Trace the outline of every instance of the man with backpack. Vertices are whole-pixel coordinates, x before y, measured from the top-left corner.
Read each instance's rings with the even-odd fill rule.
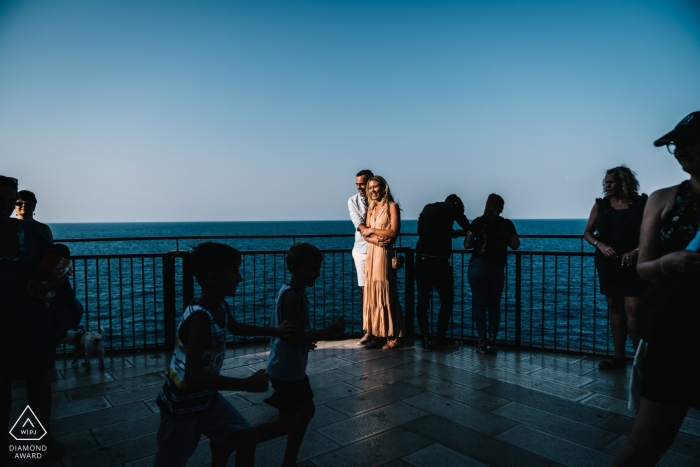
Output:
[[[416,248],[416,267],[415,272],[418,296],[417,313],[418,323],[422,336],[422,349],[431,350],[435,347],[456,347],[455,341],[446,337],[448,327],[453,310],[454,297],[453,282],[453,270],[450,260],[452,248],[452,239],[464,235],[470,224],[464,213],[464,206],[461,199],[456,194],[450,194],[445,201],[426,205],[420,215],[418,222],[418,231],[419,237]],[[429,304],[433,287],[438,292],[440,303],[436,337],[434,341],[431,332],[428,317]],[[452,230],[456,221],[463,230]]]

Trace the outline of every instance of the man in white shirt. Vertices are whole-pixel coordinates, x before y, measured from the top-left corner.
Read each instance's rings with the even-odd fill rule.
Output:
[[[362,291],[365,281],[365,261],[367,252],[368,244],[364,239],[361,232],[366,229],[365,220],[367,209],[366,185],[369,178],[373,176],[372,170],[361,170],[356,176],[356,185],[358,192],[348,200],[348,207],[351,220],[355,228],[355,241],[352,253],[358,276],[358,284]],[[372,340],[372,336],[366,332],[364,336],[360,341],[360,345],[364,345]]]

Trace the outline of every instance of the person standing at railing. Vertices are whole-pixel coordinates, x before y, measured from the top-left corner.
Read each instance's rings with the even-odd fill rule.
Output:
[[[472,292],[472,308],[479,338],[477,350],[482,353],[496,353],[496,340],[500,323],[500,305],[505,279],[504,270],[507,259],[507,247],[517,250],[521,244],[512,220],[500,217],[505,205],[502,197],[496,194],[490,194],[486,202],[484,214],[473,221],[465,238],[464,248],[473,248],[468,271],[468,278]],[[487,325],[487,309],[488,311],[488,328]]]
[[[43,257],[53,252],[54,244],[33,221],[10,218],[17,199],[17,179],[0,175],[0,306],[2,321],[0,325],[0,427],[9,429],[12,400],[12,381],[25,380],[27,403],[46,430],[46,434],[39,443],[47,447],[42,454],[47,459],[61,458],[65,453],[65,447],[54,438],[50,426],[52,403],[49,373],[54,367],[57,317],[62,316],[62,309],[82,314],[82,307],[76,300],[69,282],[65,280],[65,276],[37,279],[36,275]],[[0,462],[6,462],[8,453],[7,438],[3,436],[0,451]]]
[[[418,231],[419,237],[416,248],[416,260],[415,273],[418,296],[416,313],[422,337],[422,350],[430,350],[434,347],[456,347],[455,341],[446,337],[448,327],[453,310],[454,296],[454,283],[453,268],[450,262],[452,247],[452,239],[464,235],[469,226],[469,221],[465,215],[463,202],[457,195],[451,194],[444,201],[426,205],[419,216],[418,223]],[[428,312],[431,293],[433,288],[438,292],[440,303],[436,339],[433,340],[428,318]],[[453,230],[455,221],[463,229],[458,231]]]
[[[374,337],[367,347],[381,347],[384,349],[392,349],[400,347],[404,329],[404,318],[399,302],[396,271],[392,266],[392,258],[394,254],[393,243],[400,233],[401,222],[399,205],[394,201],[388,184],[383,177],[373,176],[368,180],[367,188],[370,199],[367,214],[368,228],[362,231],[364,237],[369,243],[365,268],[366,275],[363,305],[363,318],[367,329]]]
[[[34,211],[37,205],[37,199],[34,193],[28,190],[19,190],[16,203],[14,209],[18,219],[36,222],[46,233],[49,238],[53,239],[52,231],[48,225],[39,222],[34,219]]]
[[[681,121],[674,129],[654,142],[655,147],[666,146],[690,178],[677,185],[655,191],[649,198],[642,221],[637,269],[642,279],[654,283],[646,293],[640,320],[641,341],[635,359],[630,393],[639,395],[637,417],[629,436],[617,454],[614,465],[636,467],[655,466],[673,443],[690,407],[700,409],[700,348],[697,341],[700,334],[700,255],[697,251],[700,229],[700,112],[694,112]]]
[[[348,207],[351,220],[355,229],[355,242],[353,247],[352,254],[358,278],[358,285],[361,290],[361,296],[364,297],[365,271],[365,266],[368,244],[361,232],[367,228],[366,221],[366,217],[368,202],[366,191],[366,186],[369,179],[374,175],[371,170],[365,169],[357,173],[355,182],[358,193],[349,198],[348,203]],[[362,329],[365,334],[359,341],[359,345],[365,345],[372,340],[373,336],[366,328],[366,323],[362,322]]]
[[[639,183],[634,172],[625,165],[608,169],[603,180],[604,199],[597,199],[591,211],[584,233],[585,240],[596,248],[595,262],[600,284],[600,293],[606,297],[613,340],[614,356],[600,362],[598,366],[600,370],[626,368],[626,343],[628,334],[636,351],[639,341],[639,337],[636,326],[636,317],[641,304],[641,297],[647,285],[638,275],[635,268],[638,256],[639,235],[647,194],[638,195]]]

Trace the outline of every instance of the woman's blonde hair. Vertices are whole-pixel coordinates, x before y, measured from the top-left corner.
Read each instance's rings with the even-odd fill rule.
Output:
[[[376,175],[369,178],[367,182],[367,193],[369,200],[368,211],[366,211],[370,214],[377,204],[383,205],[382,206],[390,218],[390,212],[389,207],[390,203],[395,202],[390,190],[390,188],[386,180],[380,176]],[[377,182],[380,186],[380,189],[384,192],[384,196],[378,201],[373,200],[369,194],[369,183],[373,181]]]
[[[606,196],[607,194],[605,190],[605,180],[608,175],[614,175],[617,180],[622,186],[621,198],[626,201],[633,201],[638,194],[639,184],[635,172],[625,165],[621,165],[607,170],[602,182],[603,188],[603,195]]]
[[[494,193],[493,193],[488,196],[485,206],[483,217],[496,217],[500,215],[503,210],[504,206],[504,201],[502,197]]]

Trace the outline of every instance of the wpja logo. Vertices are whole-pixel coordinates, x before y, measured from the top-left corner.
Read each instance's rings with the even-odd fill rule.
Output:
[[[45,429],[28,404],[9,432],[16,441],[40,441],[47,433]],[[9,451],[15,453],[13,457],[16,459],[41,459],[43,452],[47,450],[47,445],[35,444],[23,444],[9,445]]]

